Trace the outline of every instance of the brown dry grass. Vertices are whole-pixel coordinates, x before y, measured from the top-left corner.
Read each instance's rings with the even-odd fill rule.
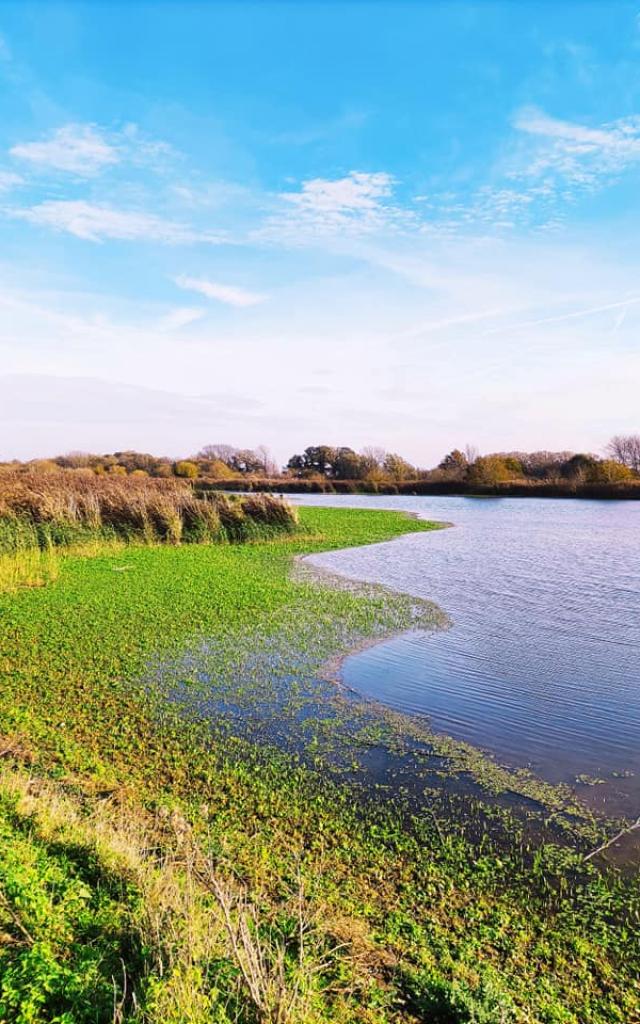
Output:
[[[214,493],[199,496],[187,482],[139,477],[98,476],[88,471],[13,471],[0,473],[0,591],[12,591],[24,586],[42,586],[56,578],[60,569],[56,549],[73,550],[87,556],[102,550],[105,543],[135,542],[174,544],[184,543],[241,542],[294,530],[298,524],[297,510],[272,495],[237,497]]]
[[[130,927],[146,952],[143,977],[114,978],[114,1022],[122,1021],[130,1009],[138,1005],[143,1024],[204,1024],[211,1020],[212,977],[222,961],[227,962],[225,1003],[252,1007],[254,1019],[262,1024],[312,1024],[314,998],[323,987],[319,977],[334,961],[340,948],[328,943],[317,911],[312,910],[300,883],[280,912],[296,922],[295,954],[292,958],[288,943],[270,921],[270,910],[253,902],[244,886],[214,863],[182,814],[177,809],[148,813],[134,803],[128,793],[114,792],[105,799],[34,776],[28,771],[16,741],[11,741],[12,754],[0,771],[0,798],[36,839],[58,853],[67,849],[82,850],[105,878],[120,878],[128,891],[137,895],[132,901]],[[18,932],[32,942],[28,919],[6,897],[2,905]],[[144,989],[145,1008],[142,1012],[138,997]]]

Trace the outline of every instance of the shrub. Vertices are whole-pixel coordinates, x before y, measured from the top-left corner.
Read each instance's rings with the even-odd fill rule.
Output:
[[[629,467],[615,460],[604,460],[595,462],[588,472],[588,481],[591,483],[614,483],[623,482],[634,479],[634,473]]]
[[[199,471],[197,464],[191,461],[183,460],[174,464],[174,472],[177,477],[189,479],[197,479]]]

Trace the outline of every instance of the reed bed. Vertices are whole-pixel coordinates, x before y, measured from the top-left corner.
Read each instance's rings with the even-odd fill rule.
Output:
[[[58,554],[68,549],[90,554],[92,548],[131,542],[176,545],[184,543],[240,543],[293,532],[298,526],[297,510],[282,500],[269,495],[234,496],[215,493],[198,494],[185,482],[144,478],[111,478],[84,472],[62,472],[57,473],[21,472],[5,473],[0,476],[0,590],[13,590],[23,586],[43,585],[56,577],[59,569]]]

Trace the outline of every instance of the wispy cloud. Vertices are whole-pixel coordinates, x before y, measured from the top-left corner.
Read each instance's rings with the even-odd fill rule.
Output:
[[[18,174],[8,171],[0,170],[0,193],[9,191],[23,183],[23,178]]]
[[[167,142],[147,138],[136,124],[128,123],[118,131],[108,130],[92,123],[70,123],[60,127],[48,138],[18,143],[10,149],[10,156],[40,170],[67,172],[83,178],[94,177],[108,167],[124,162],[160,167],[165,159],[175,152]]]
[[[181,275],[175,278],[175,283],[183,289],[197,292],[207,297],[235,307],[248,307],[256,305],[266,300],[266,295],[250,291],[239,287],[185,275]]]
[[[594,127],[553,117],[536,107],[530,106],[519,110],[511,120],[511,132],[506,141],[506,152],[488,172],[489,181],[460,194],[447,192],[415,197],[430,221],[423,221],[424,228],[454,235],[462,229],[478,225],[490,225],[493,232],[527,226],[547,231],[561,227],[566,217],[568,208],[585,192],[592,192],[613,185],[625,171],[640,164],[640,116],[632,116]]]
[[[352,170],[347,176],[339,179],[328,179],[318,178],[305,181],[299,191],[282,193],[280,198],[294,207],[296,217],[309,227],[334,231],[345,227],[367,229],[378,225],[382,221],[385,201],[392,195],[393,177],[385,172],[367,173]]]
[[[591,186],[601,179],[616,175],[640,160],[640,116],[627,117],[596,127],[591,127],[570,121],[555,118],[533,106],[518,111],[513,121],[515,129],[535,139],[533,153],[528,153],[526,166],[516,173],[524,177],[544,177],[571,185]]]
[[[98,173],[106,166],[119,162],[120,155],[116,146],[112,145],[94,124],[68,124],[57,130],[48,140],[20,143],[13,146],[10,151],[11,156],[42,168],[49,168],[73,173],[85,177],[90,177]]]
[[[171,310],[164,316],[160,320],[158,324],[159,330],[167,332],[178,330],[201,319],[206,315],[206,311],[202,308],[198,307],[178,307]]]
[[[116,209],[112,207],[80,200],[50,200],[28,208],[14,208],[6,211],[10,215],[40,225],[67,232],[79,238],[94,241],[108,239],[154,241],[171,244],[187,243],[199,241],[216,242],[221,241],[220,236],[195,231],[189,227],[145,212]]]
[[[296,205],[299,209],[319,214],[336,215],[358,215],[377,210],[381,200],[389,196],[392,190],[393,178],[385,172],[367,173],[352,171],[345,177],[335,180],[318,178],[304,182],[300,191],[291,193],[283,193],[282,198]]]
[[[385,172],[363,172],[355,170],[338,179],[318,178],[303,181],[298,191],[280,193],[276,198],[277,208],[262,227],[256,230],[252,236],[254,240],[282,242],[288,244],[305,244],[320,237],[368,234],[385,227],[390,228],[412,221],[412,213],[393,202],[394,177]]]

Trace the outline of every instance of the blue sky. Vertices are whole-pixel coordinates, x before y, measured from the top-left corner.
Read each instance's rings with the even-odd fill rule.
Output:
[[[378,444],[428,466],[454,445],[475,444],[483,451],[551,448],[601,451],[611,433],[639,430],[640,344],[639,208],[640,158],[640,8],[629,4],[565,3],[82,3],[0,4],[0,457],[33,457],[71,449],[112,450],[129,446],[177,456],[213,442],[269,445],[281,460],[310,443]]]

